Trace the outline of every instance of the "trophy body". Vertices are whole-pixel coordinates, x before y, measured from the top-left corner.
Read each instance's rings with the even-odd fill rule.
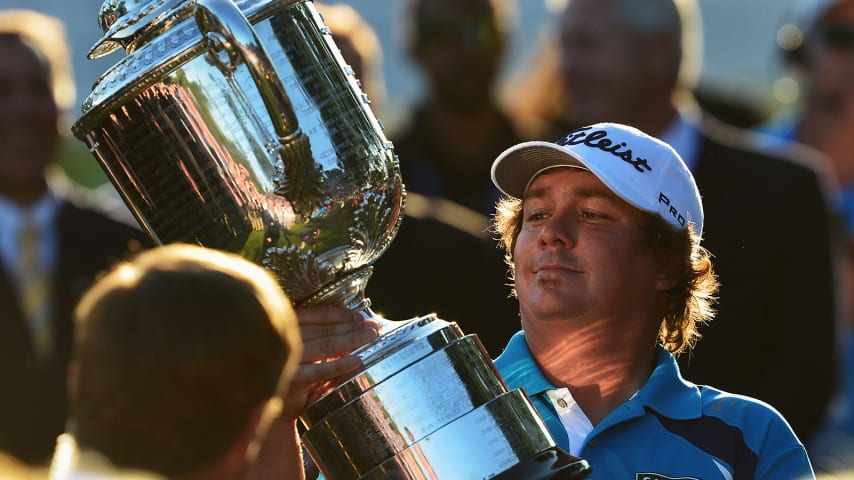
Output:
[[[346,64],[310,0],[107,0],[99,13],[105,35],[89,55],[99,56],[121,47],[128,54],[101,77],[83,106],[83,115],[73,127],[74,134],[86,143],[144,230],[158,243],[187,242],[236,253],[269,269],[296,306],[334,303],[374,317],[364,293],[372,265],[393,239],[402,217],[405,194],[392,144],[385,137],[351,69]],[[587,463],[560,453],[526,396],[521,391],[508,391],[476,336],[463,334],[455,324],[428,315],[406,321],[384,322],[380,338],[354,352],[365,364],[358,374],[335,385],[305,413],[303,443],[328,479],[580,478],[588,471]]]

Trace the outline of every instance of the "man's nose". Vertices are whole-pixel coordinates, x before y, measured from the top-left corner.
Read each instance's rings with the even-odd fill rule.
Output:
[[[555,214],[548,218],[542,227],[540,234],[540,239],[544,246],[549,246],[553,245],[565,248],[574,247],[576,242],[577,225],[577,221],[573,215],[569,214]]]

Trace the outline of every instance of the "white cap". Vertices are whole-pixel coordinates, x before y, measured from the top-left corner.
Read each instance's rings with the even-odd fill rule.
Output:
[[[701,198],[692,174],[676,151],[669,145],[635,128],[613,123],[600,123],[574,130],[556,143],[534,141],[521,143],[507,149],[497,157],[492,166],[492,181],[501,191],[510,196],[521,199],[534,179],[546,170],[557,167],[579,167],[588,170],[623,200],[643,211],[658,214],[677,229],[685,229],[691,224],[698,235],[703,233],[703,211]]]

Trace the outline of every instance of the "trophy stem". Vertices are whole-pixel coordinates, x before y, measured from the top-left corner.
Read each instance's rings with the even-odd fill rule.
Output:
[[[385,335],[409,322],[389,320],[375,313],[371,308],[371,300],[365,296],[365,289],[368,281],[373,271],[373,267],[369,265],[352,271],[324,287],[306,298],[295,302],[296,308],[318,305],[336,305],[357,311],[364,319],[373,319],[379,323],[379,336]]]
[[[371,302],[365,295],[365,288],[368,280],[372,274],[373,268],[368,265],[343,275],[304,298],[294,302],[296,308],[320,305],[334,305],[358,311],[367,319],[374,315],[370,308]]]

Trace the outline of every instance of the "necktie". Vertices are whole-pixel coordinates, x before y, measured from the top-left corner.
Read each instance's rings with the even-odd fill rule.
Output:
[[[19,253],[19,260],[17,270],[19,294],[22,309],[27,320],[35,353],[38,358],[44,359],[50,356],[52,349],[52,332],[49,315],[49,294],[50,278],[40,260],[39,249],[39,229],[31,219],[27,219],[20,229],[18,237]]]

